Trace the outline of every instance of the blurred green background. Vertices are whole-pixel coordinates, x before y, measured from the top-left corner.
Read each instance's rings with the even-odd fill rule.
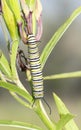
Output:
[[[68,72],[76,71],[81,70],[81,16],[79,16],[72,24],[70,27],[65,33],[54,49],[49,58],[44,68],[43,73],[44,76],[54,74]],[[49,105],[51,106],[52,110],[52,114],[48,116],[50,116],[52,120],[54,119],[58,119],[57,111],[53,98],[52,93],[54,92],[61,98],[72,113],[76,115],[76,116],[75,120],[80,129],[81,127],[81,78],[72,78],[70,79],[65,79],[55,80],[45,81],[44,84],[45,94],[45,98]],[[40,55],[44,47],[50,39],[54,33],[65,21],[75,9],[81,5],[81,0],[67,0],[69,1],[61,0],[52,0],[47,2],[46,0],[44,1],[42,0],[43,10],[43,35],[41,39],[41,42],[39,46],[40,51]],[[9,119],[23,121],[31,123],[40,125],[41,126],[46,130],[45,126],[43,125],[41,121],[34,112],[24,107],[16,101],[13,98],[9,93],[9,92],[4,89],[0,88],[0,119]],[[6,44],[4,39],[4,35],[0,25],[0,49],[2,49],[5,54],[6,56],[7,54]],[[26,81],[26,78],[24,73],[19,71],[19,75],[22,81],[22,82],[29,91],[31,91]],[[19,130],[21,129],[17,128],[0,127],[0,130]],[[45,103],[44,104],[49,115],[49,110]],[[23,45],[24,50],[26,51],[25,47]],[[21,44],[20,47],[22,47]]]

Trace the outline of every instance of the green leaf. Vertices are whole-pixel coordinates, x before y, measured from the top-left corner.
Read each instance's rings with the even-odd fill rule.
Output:
[[[22,128],[28,130],[41,130],[43,129],[39,127],[28,123],[16,121],[8,120],[0,120],[0,126],[6,126],[11,127]]]
[[[56,130],[62,130],[64,127],[74,116],[70,114],[63,114],[65,115],[61,115],[61,118],[57,124]]]
[[[5,23],[8,30],[12,39],[14,40],[14,39],[18,38],[18,30],[17,26],[13,12],[11,10],[8,5],[6,0],[2,0],[1,3],[2,7],[2,11],[3,13],[2,14],[4,15],[2,15],[4,18]]]
[[[2,54],[0,58],[0,70],[6,75],[10,77],[11,77],[11,72],[9,64],[3,53]]]
[[[13,80],[18,86],[25,90],[25,88],[20,81],[17,71],[16,64],[16,57],[17,59],[16,55],[17,57],[17,52],[19,43],[19,39],[16,39],[12,41],[12,45],[10,58],[11,62],[11,68]]]
[[[11,9],[14,14],[15,17],[17,22],[18,23],[22,22],[21,14],[20,3],[19,5],[19,0],[8,0],[8,7],[9,5]]]
[[[5,76],[1,71],[0,69],[0,80],[4,81],[5,83],[6,81]]]
[[[19,40],[17,39],[13,41],[12,42],[12,48],[10,58],[11,62],[11,66],[12,74],[14,78],[17,78],[18,76],[16,68],[16,59],[17,51],[19,43]]]
[[[65,73],[57,74],[46,76],[45,75],[44,80],[52,80],[57,79],[70,78],[74,78],[81,77],[81,71],[77,71],[75,72],[69,72]]]
[[[13,84],[11,84],[7,82],[0,81],[0,87],[2,87],[16,93],[24,98],[29,102],[31,103],[32,102],[32,98],[30,94],[26,91],[25,91],[19,87]]]
[[[77,17],[79,14],[80,16],[81,11],[81,7],[80,7],[76,9],[72,14],[66,21],[55,33],[49,42],[48,42],[43,51],[40,58],[41,63],[41,67],[43,68],[50,54],[54,48],[57,43],[61,38],[65,32],[71,24]]]
[[[70,114],[71,115],[69,111],[66,107],[65,105],[61,100],[56,94],[53,94],[55,101],[58,111],[59,115]],[[75,123],[73,119],[71,120],[65,125],[65,129],[68,130],[79,130],[79,129]]]
[[[32,109],[32,106],[31,106],[25,101],[21,98],[15,93],[10,91],[10,94],[20,103],[24,106],[28,108]]]

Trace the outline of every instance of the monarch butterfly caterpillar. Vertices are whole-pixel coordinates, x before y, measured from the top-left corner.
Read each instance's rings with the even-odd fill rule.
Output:
[[[33,88],[32,89],[32,94],[34,99],[39,99],[43,98],[44,94],[43,89],[44,89],[43,84],[43,79],[41,66],[40,62],[40,58],[39,55],[37,42],[34,35],[33,34],[29,34],[28,37],[28,42],[27,40],[28,48],[28,56],[30,64],[31,73],[32,79]]]
[[[31,71],[32,80],[33,88],[32,93],[34,100],[37,99],[41,99],[42,97],[44,101],[47,105],[49,107],[50,113],[51,115],[51,109],[49,105],[44,98],[44,93],[43,80],[42,71],[40,62],[40,58],[39,55],[37,42],[34,35],[32,34],[30,34],[29,33],[27,42],[28,46],[28,59],[26,58],[23,51],[21,50],[19,50],[17,56],[17,60],[21,70],[24,71],[28,69]],[[22,59],[26,60],[25,61],[25,63],[24,63]]]

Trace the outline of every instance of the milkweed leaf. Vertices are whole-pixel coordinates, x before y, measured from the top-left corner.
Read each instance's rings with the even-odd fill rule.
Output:
[[[70,72],[57,74],[46,76],[44,76],[44,80],[52,80],[59,79],[70,78],[74,78],[81,77],[81,71],[77,71],[73,72]]]
[[[2,87],[16,93],[27,100],[29,102],[33,101],[32,100],[32,98],[30,94],[26,91],[25,91],[19,87],[14,84],[8,83],[9,82],[4,82],[0,80],[0,87]]]
[[[18,128],[22,128],[28,130],[41,130],[43,129],[39,127],[28,123],[16,121],[8,120],[0,120],[0,126],[5,126]]]
[[[71,24],[77,17],[78,16],[81,14],[81,6],[75,10],[72,14],[66,21],[54,34],[51,39],[46,45],[42,53],[40,58],[41,64],[42,70],[50,54],[58,42],[61,38],[65,32],[69,27]]]
[[[10,65],[9,64],[6,58],[3,53],[2,53],[0,57],[0,70],[6,75],[10,77],[11,75]]]
[[[68,109],[67,109],[65,105],[59,97],[55,94],[53,94],[55,101],[58,111],[58,112],[60,116],[66,114],[70,114],[71,116],[71,114]],[[65,125],[65,129],[68,130],[79,130],[79,129],[73,119],[72,119]]]
[[[65,115],[61,115],[61,117],[57,124],[56,130],[62,130],[64,127],[74,116],[70,114],[63,114]]]

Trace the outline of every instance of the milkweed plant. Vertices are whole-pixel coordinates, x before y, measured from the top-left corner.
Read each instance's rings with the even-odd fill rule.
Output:
[[[42,21],[42,5],[40,0],[0,0],[0,13],[1,17],[0,18],[0,22],[3,20],[5,24],[11,38],[12,42],[9,42],[8,37],[6,37],[5,33],[4,26],[2,26],[3,31],[7,45],[7,47],[9,54],[9,62],[6,57],[3,53],[1,49],[0,52],[0,87],[2,87],[8,90],[11,95],[19,102],[24,106],[30,109],[36,113],[44,124],[48,130],[64,130],[62,129],[69,130],[79,130],[79,129],[74,120],[75,116],[71,113],[69,111],[66,107],[65,105],[59,97],[54,93],[53,94],[54,100],[56,104],[56,106],[58,110],[59,119],[58,121],[52,120],[51,120],[49,115],[45,109],[42,100],[45,98],[39,98],[35,99],[33,94],[29,93],[27,89],[25,88],[20,79],[17,70],[17,66],[19,66],[22,74],[22,71],[24,71],[27,77],[27,81],[31,87],[31,91],[33,92],[32,87],[33,89],[32,76],[31,72],[32,68],[30,65],[30,61],[24,55],[24,50],[19,50],[19,43],[24,44],[28,49],[27,41],[31,39],[27,39],[30,32],[34,35],[36,40],[35,41],[37,45],[40,40],[43,32]],[[64,23],[58,29],[54,34],[52,37],[45,46],[40,56],[41,71],[43,71],[44,66],[47,60],[54,48],[65,32],[76,18],[80,15],[81,11],[81,7],[78,7]],[[35,124],[31,124],[31,121],[30,123],[17,121],[13,120],[0,120],[0,126],[17,127],[22,128],[28,130],[42,130],[44,129],[39,126]],[[49,80],[65,78],[77,77],[81,77],[81,71],[77,71],[79,72],[73,72],[60,74],[56,74],[48,76],[43,77],[43,81],[45,80]],[[38,86],[38,95],[40,92],[40,86]],[[31,43],[33,42],[32,40]]]

